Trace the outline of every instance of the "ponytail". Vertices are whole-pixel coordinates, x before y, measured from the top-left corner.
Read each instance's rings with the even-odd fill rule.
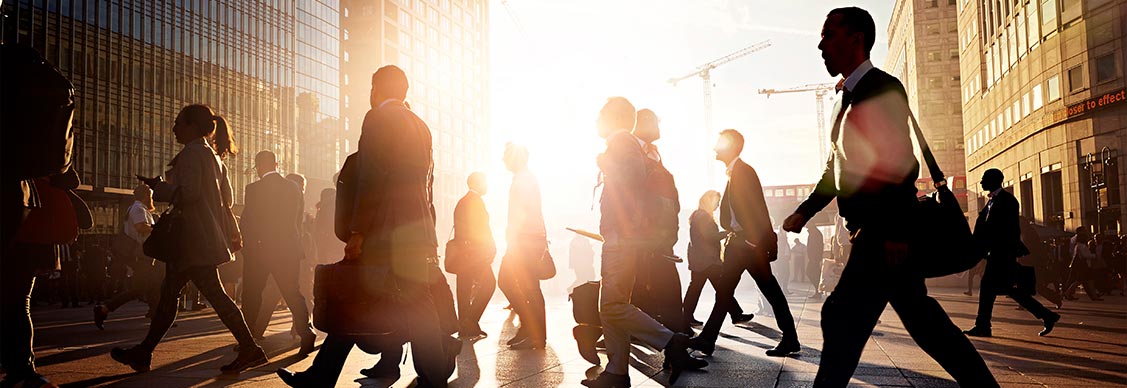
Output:
[[[216,122],[214,140],[215,144],[215,153],[221,157],[219,158],[224,158],[228,155],[235,155],[238,153],[238,149],[233,139],[233,135],[230,127],[224,117],[216,115],[212,118]]]

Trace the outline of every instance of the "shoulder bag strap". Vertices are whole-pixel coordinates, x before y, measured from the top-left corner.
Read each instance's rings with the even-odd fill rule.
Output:
[[[925,163],[932,177],[934,185],[937,189],[942,186],[946,186],[947,182],[943,173],[938,165],[932,152],[923,134],[913,113],[909,109],[908,113]]]

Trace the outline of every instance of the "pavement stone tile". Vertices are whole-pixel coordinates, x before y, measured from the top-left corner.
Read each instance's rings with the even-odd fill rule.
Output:
[[[131,303],[114,313],[105,332],[96,330],[90,322],[89,309],[35,308],[32,315],[37,327],[36,348],[39,370],[56,382],[71,386],[163,388],[194,387],[285,387],[272,372],[281,366],[297,371],[309,368],[314,357],[296,358],[296,346],[289,334],[289,312],[278,310],[261,344],[271,356],[271,364],[234,375],[222,375],[217,368],[235,358],[230,348],[235,342],[211,310],[184,313],[154,355],[153,372],[137,374],[107,357],[110,347],[134,345],[143,337],[147,328],[143,304]],[[1022,311],[1013,310],[1014,302],[1001,299],[995,309],[994,338],[972,340],[1003,387],[1127,387],[1127,305],[1122,297],[1111,297],[1107,302],[1072,301],[1060,311],[1065,318],[1050,337],[1037,337],[1039,323]],[[571,311],[565,295],[547,290],[549,325],[549,349],[542,351],[511,351],[504,344],[515,332],[512,315],[502,308],[506,302],[498,293],[480,323],[490,337],[464,346],[451,387],[576,387],[584,379],[596,376],[602,369],[581,359],[571,337]],[[674,387],[810,387],[821,359],[820,302],[806,299],[803,284],[792,284],[791,307],[796,319],[803,350],[796,358],[768,358],[763,352],[776,344],[779,337],[773,318],[758,312],[753,324],[737,326],[725,323],[715,356],[708,359],[711,364],[704,372],[685,372]],[[850,386],[956,387],[948,374],[913,342],[895,313],[888,308],[867,344]],[[668,387],[668,372],[660,371],[661,354],[653,349],[634,347],[629,375],[636,387]],[[961,295],[961,289],[930,288],[959,328],[972,326],[978,298]],[[381,356],[352,351],[336,386],[356,387],[360,369],[372,366]],[[415,376],[409,356],[401,368],[401,378],[390,387],[407,387]],[[736,297],[748,301],[748,310],[756,313],[751,281],[741,285]],[[712,290],[705,290],[697,316],[711,308]],[[375,381],[361,380],[367,386]]]

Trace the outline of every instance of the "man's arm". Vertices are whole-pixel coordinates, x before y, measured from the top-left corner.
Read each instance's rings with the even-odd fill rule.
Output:
[[[259,230],[258,226],[261,221],[260,202],[256,194],[256,190],[257,184],[251,183],[245,187],[243,212],[240,218],[240,229],[248,246],[252,246],[259,241]]]
[[[796,209],[793,214],[784,221],[784,229],[787,231],[798,233],[804,225],[820,211],[826,207],[837,195],[837,191],[834,168],[835,156],[831,155],[827,162],[821,178],[806,200],[803,201]]]
[[[368,232],[375,218],[386,182],[389,167],[386,158],[390,144],[390,130],[385,128],[381,115],[376,109],[369,111],[365,117],[358,146],[357,187],[357,194],[353,205],[354,209],[350,229],[353,234],[363,234]]]
[[[746,201],[746,212],[736,212],[739,224],[746,228],[757,239],[756,243],[761,244],[769,251],[774,251],[777,247],[777,238],[771,225],[769,211],[765,201],[762,185],[755,170],[749,166],[743,178],[745,181],[742,185],[741,193],[734,198],[735,201]]]

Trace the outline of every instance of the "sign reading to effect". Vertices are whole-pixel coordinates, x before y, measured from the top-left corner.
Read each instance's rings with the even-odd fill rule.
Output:
[[[1071,119],[1087,114],[1093,111],[1120,104],[1127,102],[1127,89],[1121,89],[1121,90],[1104,94],[1100,96],[1091,98],[1074,104],[1068,105],[1066,109],[1061,110],[1054,112],[1053,117],[1054,122]]]

